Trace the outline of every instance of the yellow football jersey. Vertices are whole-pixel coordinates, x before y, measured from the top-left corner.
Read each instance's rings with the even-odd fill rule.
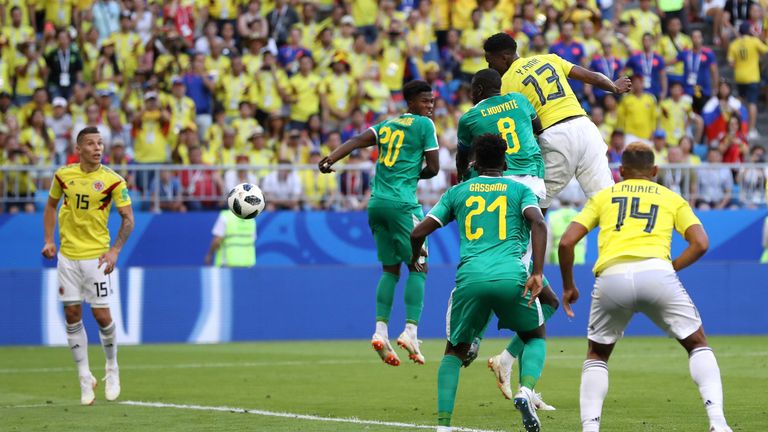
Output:
[[[601,191],[590,199],[582,211],[573,221],[582,225],[589,231],[599,225],[598,246],[598,258],[593,270],[596,275],[608,267],[619,262],[637,259],[657,258],[671,261],[672,229],[683,235],[688,228],[701,223],[686,200],[663,186],[647,180],[625,180]]]
[[[555,54],[548,54],[516,59],[502,78],[501,93],[518,92],[524,94],[533,105],[544,129],[566,118],[586,114],[567,81],[568,76],[574,65]]]
[[[768,46],[759,39],[752,36],[744,36],[733,41],[728,48],[727,58],[734,68],[734,75],[736,84],[744,84],[759,83],[761,79],[760,72],[760,56],[768,52]]]
[[[131,202],[125,180],[108,167],[102,165],[95,171],[88,173],[82,171],[79,164],[71,164],[57,169],[49,193],[50,198],[59,199],[63,196],[64,201],[59,210],[59,231],[61,242],[61,252],[66,258],[77,260],[98,258],[102,254],[108,251],[110,246],[110,236],[107,225],[112,202],[118,207],[129,206]]]

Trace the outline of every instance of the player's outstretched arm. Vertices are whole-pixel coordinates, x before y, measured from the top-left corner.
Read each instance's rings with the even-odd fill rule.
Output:
[[[351,138],[321,160],[318,164],[319,170],[323,173],[330,173],[335,171],[331,167],[334,163],[350,154],[353,151],[359,148],[364,148],[376,145],[377,138],[375,133],[370,129],[366,130],[366,131]]]
[[[426,237],[441,227],[441,225],[433,217],[426,217],[414,228],[410,236],[410,240],[412,249],[412,255],[410,264],[418,271],[422,271],[422,264],[419,263],[419,258],[426,255],[426,251],[423,247]]]
[[[574,255],[574,250],[577,243],[588,234],[587,228],[578,223],[571,222],[561,239],[558,249],[558,254],[563,284],[563,289],[562,302],[564,310],[569,317],[575,316],[570,305],[577,301],[579,297],[579,292],[576,286],[573,275]]]
[[[109,251],[102,255],[99,259],[99,267],[106,263],[104,270],[104,274],[110,274],[114,269],[120,252],[134,228],[134,218],[131,204],[125,206],[116,208],[122,219],[121,225],[119,229],[117,238]]]
[[[470,150],[458,145],[456,159],[457,178],[461,181],[465,176],[469,168],[469,164]]]
[[[579,66],[574,66],[568,75],[568,78],[576,79],[599,88],[605,91],[617,94],[621,94],[629,92],[631,89],[631,80],[626,76],[621,77],[615,81],[612,81],[607,77],[604,74],[591,71]]]
[[[679,257],[673,260],[673,268],[677,271],[681,270],[689,266],[695,262],[707,252],[709,245],[708,237],[702,225],[698,224],[689,227],[685,232],[684,239],[688,242],[688,246]]]
[[[54,234],[56,222],[56,213],[59,201],[59,199],[56,199],[49,196],[45,207],[43,216],[44,232],[44,246],[42,250],[42,255],[48,259],[53,259],[57,253],[57,248],[54,239]]]
[[[530,292],[531,296],[529,302],[529,306],[533,303],[543,289],[543,265],[545,260],[547,239],[547,226],[540,208],[533,206],[526,208],[523,213],[531,228],[531,239],[533,259],[533,267],[531,275],[525,285],[523,296]]]
[[[419,179],[427,179],[431,178],[435,176],[439,173],[439,151],[429,151],[424,153],[425,155],[425,160],[426,164],[422,170],[419,175]]]

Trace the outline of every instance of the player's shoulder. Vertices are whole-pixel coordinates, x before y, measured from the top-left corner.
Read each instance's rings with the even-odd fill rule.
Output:
[[[99,170],[99,175],[105,180],[107,180],[107,183],[112,184],[116,182],[125,182],[124,178],[117,173],[108,166],[102,164]]]
[[[75,174],[79,171],[79,163],[74,163],[66,165],[60,167],[55,171],[55,175],[61,178]]]

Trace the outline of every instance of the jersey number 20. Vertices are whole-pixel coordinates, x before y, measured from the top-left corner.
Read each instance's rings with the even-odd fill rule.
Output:
[[[395,163],[397,159],[404,140],[404,132],[400,129],[393,131],[388,127],[383,127],[380,131],[380,137],[379,141],[381,146],[380,153],[381,153],[380,160],[386,167],[392,167]],[[385,153],[384,150],[384,145],[388,145]]]
[[[465,203],[465,207],[472,207],[477,205],[477,207],[469,212],[465,221],[465,234],[467,239],[471,241],[476,240],[483,236],[484,232],[483,228],[479,227],[475,230],[472,229],[472,218],[486,211],[486,200],[481,196],[470,196]],[[507,203],[506,196],[502,195],[495,199],[487,208],[487,212],[493,212],[499,209],[498,224],[498,232],[499,240],[506,240],[506,217]]]
[[[545,64],[535,70],[536,76],[541,76],[545,72],[549,70],[550,74],[546,79],[547,83],[555,83],[558,91],[551,93],[545,97],[543,91],[536,78],[531,75],[529,75],[522,81],[524,85],[532,85],[538,97],[539,101],[542,106],[546,105],[547,101],[558,99],[565,96],[564,88],[560,82],[560,78],[553,66],[549,64]]]

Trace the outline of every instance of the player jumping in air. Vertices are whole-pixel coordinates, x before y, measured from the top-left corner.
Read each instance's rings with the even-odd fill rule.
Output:
[[[541,124],[531,103],[520,93],[500,94],[501,76],[493,69],[484,69],[474,75],[471,87],[472,100],[475,105],[461,117],[458,126],[458,149],[456,162],[459,178],[476,175],[476,171],[468,169],[471,156],[471,144],[477,136],[489,133],[500,135],[507,143],[505,158],[507,166],[503,176],[512,179],[529,187],[540,201],[546,199],[546,189],[544,181],[544,163],[534,134],[541,131]],[[511,399],[513,395],[511,387],[511,369],[515,359],[520,357],[525,344],[516,335],[507,348],[499,354],[490,358],[488,365],[496,377],[498,387],[507,399]],[[544,290],[540,298],[545,321],[549,319],[559,306],[556,294],[549,287],[548,281],[544,277]],[[479,339],[471,349],[465,366],[478,355]],[[537,394],[534,403],[538,409],[551,410],[555,408],[545,404]],[[523,264],[530,266],[530,247],[524,253]]]
[[[555,54],[539,55],[524,58],[518,57],[516,40],[505,33],[498,33],[488,38],[483,45],[488,66],[502,74],[501,94],[516,92],[524,94],[533,105],[544,129],[538,138],[546,168],[545,179],[547,197],[539,203],[545,212],[553,200],[575,175],[586,196],[591,197],[604,188],[614,184],[606,156],[607,147],[598,129],[587,116],[568,82],[568,78],[579,80],[609,92],[620,94],[628,92],[632,86],[628,77],[622,77],[613,82],[602,74],[571,64]]]
[[[106,357],[105,396],[108,401],[116,400],[121,391],[117,358],[116,328],[110,313],[109,303],[112,293],[109,275],[114,270],[119,253],[133,229],[134,219],[127,187],[124,179],[101,163],[104,147],[97,127],[86,127],[76,137],[76,150],[81,162],[60,168],[55,173],[43,217],[45,244],[41,252],[45,258],[52,259],[57,256],[57,249],[54,239],[54,231],[57,221],[56,212],[60,199],[64,196],[64,202],[59,211],[58,215],[61,250],[58,254],[57,272],[60,289],[60,298],[64,306],[68,344],[78,368],[82,405],[91,405],[95,399],[94,390],[98,383],[90,371],[88,356],[88,340],[82,321],[82,301],[87,300],[91,304],[92,312],[100,327],[99,332],[102,345]],[[116,240],[111,247],[107,222],[113,201],[123,221]]]
[[[533,390],[541,374],[546,354],[542,309],[537,297],[543,288],[542,275],[547,238],[547,228],[536,197],[531,189],[516,181],[502,177],[506,167],[505,156],[508,145],[497,133],[478,136],[473,143],[475,163],[479,176],[453,187],[446,192],[424,220],[418,224],[411,234],[412,265],[419,267],[420,252],[426,236],[455,219],[459,225],[460,243],[460,261],[456,275],[456,286],[452,293],[446,318],[447,338],[445,353],[438,372],[438,431],[449,431],[461,367],[475,338],[482,336],[492,312],[499,318],[499,327],[516,331],[525,346],[521,363],[520,388],[514,399],[515,406],[521,412],[524,426],[528,432],[540,431],[540,424],[533,403]],[[522,258],[530,237],[533,243],[533,269],[530,277]]]
[[[408,113],[382,122],[349,140],[319,162],[319,170],[324,173],[333,172],[332,165],[356,149],[378,145],[378,156],[371,198],[368,205],[369,224],[372,230],[383,272],[377,287],[376,329],[371,341],[372,345],[384,362],[397,367],[400,362],[389,341],[388,326],[395,289],[400,277],[401,263],[409,264],[411,256],[409,236],[414,226],[423,219],[423,210],[416,197],[417,180],[434,177],[439,172],[438,145],[434,123],[430,119],[434,105],[434,98],[431,87],[424,81],[412,81],[403,86],[403,94],[408,106]],[[425,256],[421,258],[424,264],[418,268],[411,264],[405,289],[406,323],[405,329],[397,339],[397,344],[408,351],[410,359],[419,364],[424,364],[425,360],[420,351],[420,342],[417,338],[417,326],[422,312],[427,265]]]
[[[634,313],[641,312],[678,341],[688,353],[690,373],[700,392],[710,421],[710,432],[731,432],[724,417],[722,387],[718,364],[706,338],[698,312],[675,272],[691,265],[705,253],[708,247],[708,239],[705,231],[685,199],[653,181],[658,171],[651,148],[641,143],[631,143],[624,151],[620,169],[623,181],[596,194],[569,226],[559,244],[559,257],[563,283],[563,304],[567,315],[574,317],[570,306],[580,298],[573,277],[574,247],[590,231],[599,225],[598,258],[593,270],[596,276],[589,319],[587,359],[584,363],[580,392],[581,421],[584,432],[599,432],[603,402],[608,390],[608,358]],[[678,231],[688,241],[688,248],[674,260],[670,260],[672,230]]]

